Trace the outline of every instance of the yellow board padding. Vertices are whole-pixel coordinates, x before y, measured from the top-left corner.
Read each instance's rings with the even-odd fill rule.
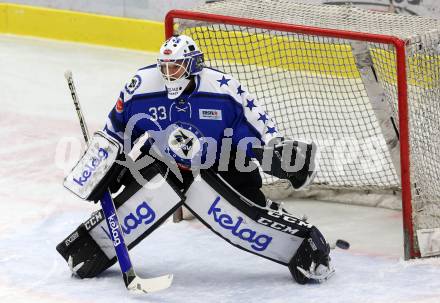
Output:
[[[164,40],[164,24],[159,22],[109,16],[37,7],[4,3],[0,5],[0,33],[7,33],[47,38],[60,40],[80,42],[94,44],[155,52],[159,50],[160,46]]]
[[[352,78],[360,78],[350,46],[346,44],[338,44],[329,40],[315,41],[311,39],[299,39],[300,35],[292,36],[271,35],[262,33],[248,33],[235,30],[214,30],[205,26],[200,26],[184,30],[183,33],[193,36],[205,53],[207,60],[221,60],[230,62],[234,64],[255,65],[259,67],[280,68],[288,70],[312,72],[331,77]],[[94,44],[154,52],[158,51],[164,40],[164,24],[159,22],[117,17],[5,3],[0,3],[0,33],[7,33]],[[408,84],[430,89],[440,88],[440,61],[437,55],[417,54],[407,59],[408,69]],[[379,75],[385,83],[396,85],[396,61],[395,53],[390,50],[375,48],[371,52],[374,63]]]
[[[206,55],[206,60],[219,60],[231,62],[235,62],[241,65],[255,65],[259,67],[264,67],[277,68],[295,71],[305,71],[343,78],[360,78],[350,46],[344,44],[328,43],[310,40],[301,40],[294,36],[276,35],[272,35],[259,33],[255,34],[237,31],[219,30],[214,30],[203,27],[195,27],[184,31],[183,33],[194,37],[201,49]]]
[[[0,3],[0,33],[4,33],[7,32],[7,22],[8,18],[7,11],[8,6],[9,5]]]

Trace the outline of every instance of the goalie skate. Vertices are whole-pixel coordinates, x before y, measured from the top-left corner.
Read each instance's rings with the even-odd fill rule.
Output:
[[[328,266],[321,264],[320,263],[317,267],[313,261],[308,271],[298,266],[297,267],[298,271],[302,273],[306,278],[310,280],[314,280],[321,283],[327,280],[332,276],[334,275],[335,271],[334,267],[329,263],[329,265]]]

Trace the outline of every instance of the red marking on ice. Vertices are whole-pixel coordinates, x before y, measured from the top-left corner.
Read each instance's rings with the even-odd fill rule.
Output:
[[[389,218],[396,219],[401,219],[402,217],[402,213],[400,212],[393,212],[392,214],[388,215]]]
[[[8,281],[0,277],[0,289],[2,289],[2,298],[14,298],[13,302],[14,301],[29,302],[34,301],[38,302],[55,303],[61,302],[70,303],[80,303],[85,301],[79,300],[68,296],[68,294],[58,293],[55,294],[39,290],[32,285],[27,287],[18,287],[14,284],[12,284]],[[48,280],[55,277],[47,277]],[[37,281],[35,284],[36,285],[40,284]]]
[[[398,256],[396,255],[383,253],[370,251],[363,249],[353,249],[351,246],[350,249],[346,251],[344,251],[344,253],[348,253],[352,255],[360,256],[375,257],[382,258],[390,260],[397,260],[403,257],[404,256]],[[338,249],[339,253],[340,252],[342,251]],[[330,255],[330,257],[332,253],[331,251]]]

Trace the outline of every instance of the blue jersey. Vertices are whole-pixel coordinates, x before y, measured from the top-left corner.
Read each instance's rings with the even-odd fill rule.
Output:
[[[141,69],[137,73],[124,87],[114,108],[110,113],[104,130],[123,144],[124,138],[129,139],[133,142],[146,132],[150,133],[172,129],[161,136],[169,136],[173,134],[173,140],[164,138],[171,146],[174,142],[181,147],[191,148],[197,145],[190,137],[194,135],[198,138],[208,138],[217,142],[215,156],[217,161],[220,153],[222,139],[230,136],[232,143],[232,148],[244,150],[248,157],[254,157],[249,142],[257,140],[259,144],[263,145],[273,138],[279,136],[276,126],[264,109],[258,105],[254,97],[236,80],[232,76],[210,68],[204,68],[195,78],[196,87],[191,94],[183,94],[175,100],[168,99],[166,88],[161,75],[155,64]],[[189,150],[184,150],[180,153],[173,148],[166,151],[173,151],[184,158]],[[175,157],[178,163],[181,157]]]

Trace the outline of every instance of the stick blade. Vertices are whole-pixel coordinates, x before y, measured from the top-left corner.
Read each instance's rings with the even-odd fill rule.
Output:
[[[171,286],[173,279],[173,274],[168,274],[154,278],[146,279],[141,278],[137,276],[132,281],[127,287],[128,290],[135,293],[149,293],[158,291],[163,290]]]

